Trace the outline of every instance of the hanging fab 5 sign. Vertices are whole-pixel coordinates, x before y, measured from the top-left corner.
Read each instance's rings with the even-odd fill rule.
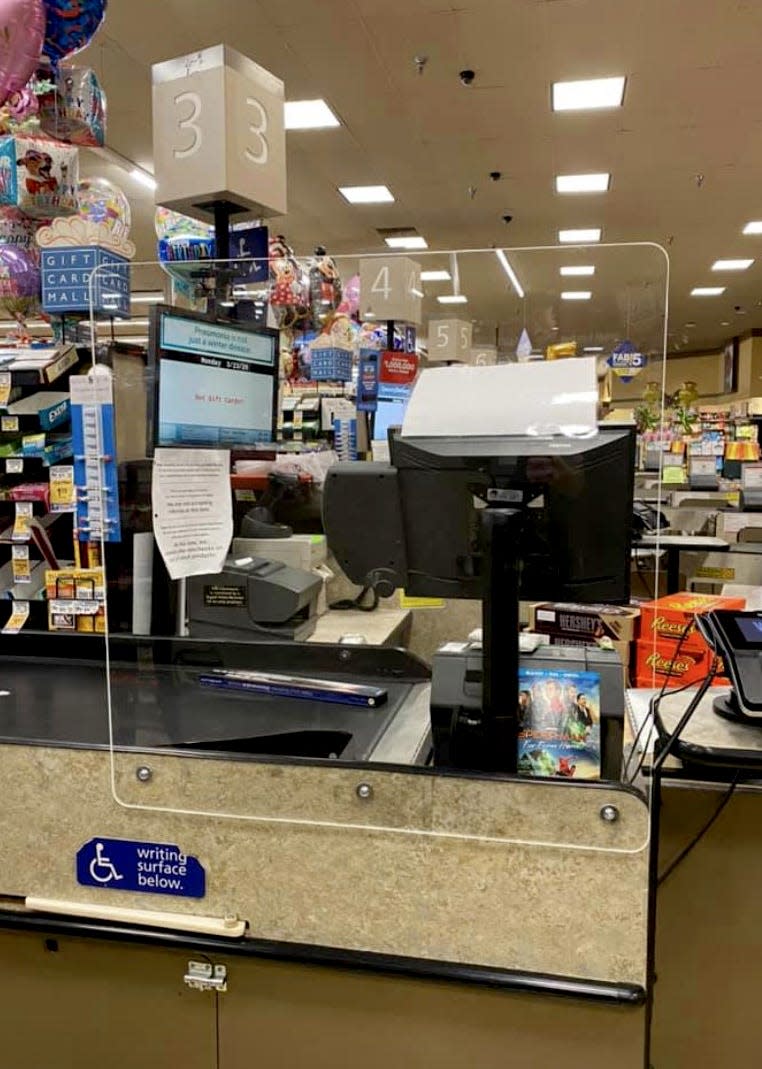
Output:
[[[625,341],[614,350],[607,360],[607,366],[625,383],[630,381],[647,366],[647,357],[638,351],[631,341]]]

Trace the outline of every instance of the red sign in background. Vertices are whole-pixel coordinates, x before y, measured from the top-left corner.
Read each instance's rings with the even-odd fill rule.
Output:
[[[382,353],[380,366],[379,381],[386,384],[405,385],[410,385],[414,382],[418,368],[418,358],[416,354],[411,354],[400,351],[387,351]]]

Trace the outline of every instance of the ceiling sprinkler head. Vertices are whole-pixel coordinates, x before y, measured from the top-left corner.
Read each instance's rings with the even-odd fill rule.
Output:
[[[473,200],[477,193],[477,187],[473,186],[468,186],[467,192],[469,199]]]
[[[424,55],[416,55],[413,61],[418,74],[421,75],[423,74],[425,69],[428,62],[428,57]]]

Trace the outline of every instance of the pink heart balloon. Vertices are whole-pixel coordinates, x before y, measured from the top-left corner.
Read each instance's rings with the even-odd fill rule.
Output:
[[[23,88],[37,67],[45,37],[45,12],[43,0],[0,0],[0,104],[4,104],[11,94]]]

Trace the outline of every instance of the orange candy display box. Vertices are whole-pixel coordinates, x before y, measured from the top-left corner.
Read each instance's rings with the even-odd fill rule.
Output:
[[[679,653],[690,652],[708,653],[706,643],[696,628],[695,619],[697,614],[719,609],[732,610],[744,610],[745,598],[695,594],[687,592],[672,594],[641,605],[640,644],[651,649],[654,639],[658,642],[671,642],[676,646],[683,636]]]
[[[653,641],[640,639],[635,645],[635,687],[640,688],[662,687],[665,682],[667,691],[691,683],[699,684],[705,679],[711,668],[714,656],[706,645],[700,650],[677,649],[677,643],[671,640],[659,641],[654,645]],[[713,681],[713,685],[730,686],[729,682],[724,676],[724,667],[720,661],[717,675]]]

